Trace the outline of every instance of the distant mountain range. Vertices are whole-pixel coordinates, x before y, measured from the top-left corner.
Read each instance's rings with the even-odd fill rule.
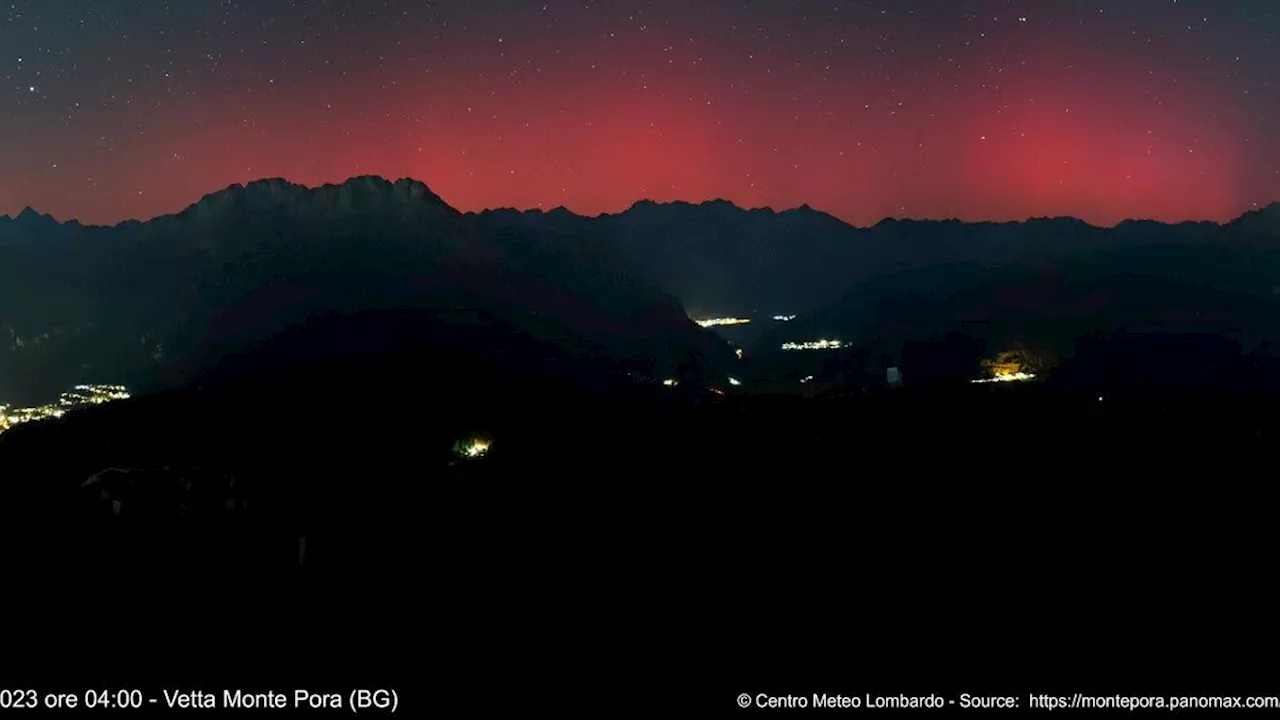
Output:
[[[1068,216],[1004,223],[886,219],[869,228],[857,228],[806,206],[789,211],[745,210],[719,199],[701,204],[640,202],[621,214],[584,218],[559,208],[551,212],[495,210],[477,216],[488,227],[534,228],[575,237],[588,237],[620,254],[641,278],[677,296],[695,317],[747,317],[754,323],[720,331],[755,354],[778,350],[783,343],[833,338],[898,357],[907,341],[940,337],[955,331],[971,333],[993,347],[1030,344],[1052,355],[1069,354],[1082,333],[1110,332],[1221,334],[1254,346],[1280,340],[1280,202],[1248,213],[1230,223],[1129,221],[1105,229]],[[773,322],[774,315],[794,315],[793,322]]]
[[[1280,204],[1224,224],[1127,221],[1113,228],[1099,228],[1071,219],[1036,220],[1008,225],[885,221],[868,231],[885,251],[866,280],[849,284],[842,294],[759,338],[758,349],[769,349],[796,338],[837,337],[850,344],[879,346],[894,355],[904,342],[962,331],[985,341],[993,349],[1013,345],[1030,345],[1056,356],[1070,355],[1080,337],[1099,333],[1220,335],[1249,348],[1280,347]]]
[[[362,177],[312,190],[280,180],[263,180],[213,193],[176,215],[104,228],[62,223],[29,209],[14,218],[0,217],[0,400],[55,391],[78,381],[126,382],[142,388],[184,384],[255,366],[254,353],[288,354],[372,337],[348,319],[375,311],[410,311],[432,328],[454,327],[451,313],[475,311],[485,317],[483,334],[469,329],[458,342],[501,357],[499,336],[518,337],[522,364],[562,367],[569,359],[650,376],[702,371],[732,363],[730,349],[687,317],[742,316],[758,319],[755,351],[824,336],[889,348],[963,327],[995,343],[1031,341],[1059,351],[1083,331],[1146,328],[1226,332],[1280,340],[1272,321],[1280,305],[1280,203],[1252,212],[1226,224],[1129,221],[1104,229],[1073,218],[1044,218],[1008,223],[889,220],[861,229],[805,205],[794,210],[742,209],[722,199],[699,204],[638,202],[623,213],[584,218],[567,210],[457,212],[418,181]],[[401,337],[417,320],[382,314],[372,321],[387,335]],[[768,323],[775,314],[798,314],[794,323]],[[558,360],[531,358],[534,347]]]
[[[728,346],[690,321],[676,299],[636,280],[606,248],[531,228],[493,229],[452,209],[420,182],[363,177],[313,190],[279,180],[265,180],[211,194],[176,215],[102,228],[60,223],[31,211],[0,220],[0,396],[8,402],[32,401],[85,379],[107,378],[143,390],[195,383],[280,364],[280,358],[325,348],[327,356],[364,352],[350,345],[357,338],[371,346],[442,345],[423,336],[409,343],[414,324],[455,330],[446,344],[453,351],[470,342],[476,355],[517,358],[523,366],[551,366],[569,372],[566,362],[649,376],[702,372],[733,359]],[[457,324],[458,312],[472,320]]]
[[[623,213],[587,218],[560,208],[550,211],[489,210],[477,216],[487,226],[549,229],[564,234],[591,237],[617,251],[642,278],[679,297],[691,314],[699,317],[736,316],[760,317],[807,312],[835,300],[861,281],[893,273],[962,262],[988,267],[1014,262],[1054,260],[1087,253],[1154,244],[1211,242],[1245,235],[1280,236],[1280,203],[1249,213],[1226,225],[1205,222],[1170,225],[1151,221],[1126,221],[1113,228],[1099,228],[1074,218],[1035,218],[1024,222],[966,223],[955,220],[925,221],[887,219],[870,228],[858,228],[807,206],[778,212],[768,209],[742,209],[722,199],[699,204],[639,202]]]

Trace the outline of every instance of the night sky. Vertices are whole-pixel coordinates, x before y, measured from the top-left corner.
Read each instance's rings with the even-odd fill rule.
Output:
[[[650,2],[534,0],[8,0],[0,11],[0,213],[14,214],[27,204],[61,218],[103,223],[173,212],[228,184],[277,175],[312,186],[364,174],[419,178],[458,209],[566,207],[581,213],[618,212],[639,199],[700,201],[721,196],[744,206],[791,207],[806,203],[863,226],[886,216],[996,220],[1068,214],[1108,225],[1126,217],[1223,220],[1280,197],[1280,2],[1273,0],[656,0]]]

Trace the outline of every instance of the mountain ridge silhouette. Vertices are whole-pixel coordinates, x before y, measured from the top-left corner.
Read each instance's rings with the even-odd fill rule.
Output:
[[[651,207],[725,207],[746,212],[761,211],[777,215],[796,211],[819,213],[855,229],[869,229],[887,221],[924,223],[1017,224],[1043,220],[1073,220],[1100,228],[1113,228],[1126,223],[1152,222],[1167,226],[1207,223],[1225,227],[1249,217],[1264,216],[1274,219],[1280,216],[1280,200],[1243,212],[1240,216],[1223,222],[1208,220],[1185,220],[1172,222],[1136,217],[1123,219],[1112,225],[1096,225],[1071,215],[1035,216],[1014,220],[960,220],[956,218],[911,218],[887,216],[870,225],[862,226],[850,223],[828,212],[803,203],[798,206],[779,209],[771,206],[749,207],[718,197],[697,202],[682,200],[660,201],[644,198],[636,200],[624,210],[592,214],[578,213],[562,205],[549,210],[500,206],[464,212],[472,214],[509,210],[531,213],[546,214],[558,211],[566,211],[580,218],[595,218],[622,215],[638,208]],[[221,196],[247,193],[251,191],[277,193],[284,191],[322,193],[362,187],[369,188],[379,185],[390,188],[411,188],[426,198],[452,208],[422,180],[406,177],[391,180],[382,175],[355,175],[341,182],[307,185],[276,176],[235,183],[206,193],[196,201],[175,212],[162,214],[149,218],[130,218],[108,224],[85,224],[76,219],[59,220],[30,206],[25,207],[15,215],[0,214],[0,222],[13,221],[27,215],[51,219],[60,224],[74,224],[86,227],[114,227],[125,224],[138,223],[180,215],[208,202],[217,201]]]
[[[607,359],[641,374],[673,374],[681,367],[708,367],[733,357],[725,344],[691,322],[678,301],[654,287],[632,280],[623,264],[601,246],[547,240],[537,228],[491,229],[449,206],[421,182],[365,176],[315,189],[272,178],[208,194],[181,212],[144,221],[90,227],[58,222],[29,210],[14,221],[0,222],[0,330],[11,342],[0,346],[0,376],[23,379],[22,383],[0,381],[0,397],[9,402],[107,376],[143,390],[179,386],[208,375],[227,357],[266,352],[269,340],[315,316],[365,317],[385,334],[399,333],[413,321],[361,314],[392,308],[420,314],[424,322],[454,308],[482,308],[503,320],[502,331],[458,336],[477,352],[542,366],[536,351],[597,367]],[[370,336],[369,329],[333,323],[316,326],[334,342]],[[513,356],[495,348],[509,340],[523,349]],[[314,337],[306,337],[309,348],[324,345]]]

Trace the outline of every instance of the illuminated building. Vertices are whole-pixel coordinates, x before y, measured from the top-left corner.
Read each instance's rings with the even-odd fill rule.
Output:
[[[809,341],[801,343],[790,342],[785,343],[781,346],[782,350],[818,350],[839,349],[845,346],[840,340],[833,340],[821,339],[816,341]]]
[[[1025,350],[1015,349],[1002,352],[994,358],[981,361],[983,369],[991,375],[989,377],[971,381],[975,383],[1008,382],[1015,382],[1026,381],[1036,378],[1035,373],[1028,372],[1031,368],[1027,367],[1028,354]]]
[[[726,326],[746,324],[750,323],[751,319],[729,317],[727,318],[716,318],[700,320],[694,320],[697,324],[704,328],[717,326]]]
[[[453,450],[456,455],[467,460],[473,460],[481,458],[488,454],[492,446],[492,439],[482,434],[472,434],[459,439],[454,445]]]
[[[743,352],[742,348],[737,348],[736,347],[735,352],[737,359],[742,359],[743,357]]]
[[[784,322],[788,322],[793,320],[798,316],[794,314],[788,315],[775,315],[772,319],[776,321]]]
[[[663,385],[670,387],[678,386],[679,382],[678,380],[669,378],[663,381]]]
[[[731,386],[739,386],[743,383],[738,379],[729,376],[728,380]]]

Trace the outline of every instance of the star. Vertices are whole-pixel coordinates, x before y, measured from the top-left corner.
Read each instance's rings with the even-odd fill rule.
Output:
[[[1153,3],[1143,0],[1035,5],[1004,0],[941,3],[924,13],[917,4],[828,0],[720,3],[713,14],[649,0],[538,2],[524,12],[486,13],[483,2],[383,0],[355,14],[348,3],[167,3],[162,0],[98,0],[79,14],[58,13],[59,3],[9,3],[1,12],[10,103],[0,121],[0,188],[23,188],[0,199],[102,222],[172,211],[251,168],[309,184],[359,172],[418,176],[463,210],[554,200],[586,213],[615,211],[635,201],[634,189],[675,186],[692,197],[745,194],[762,205],[806,200],[850,221],[875,223],[880,210],[904,205],[923,216],[969,207],[973,219],[1016,219],[1033,213],[1073,214],[1102,222],[1136,213],[1162,218],[1227,220],[1262,194],[1280,197],[1275,171],[1280,149],[1262,139],[1280,105],[1270,86],[1280,55],[1275,13],[1263,3]],[[21,179],[49,172],[52,151],[48,147],[89,158],[76,171],[93,174],[103,187],[137,182],[147,193],[129,205],[59,187],[26,189]],[[1060,190],[1050,170],[1064,153],[1096,179],[1098,203]],[[1170,163],[1163,173],[1127,173],[1134,159]],[[979,131],[981,163],[963,154],[974,129],[990,127],[993,136]],[[1219,191],[1199,194],[1177,179],[1200,174]],[[477,184],[505,170],[510,177],[503,188]],[[888,184],[882,196],[846,190]],[[1193,5],[1205,8],[1198,23],[1182,17]],[[179,150],[173,144],[189,140],[203,151]],[[1195,144],[1193,137],[1221,138],[1215,145]],[[1037,12],[1034,25],[1017,7]],[[750,180],[737,170],[758,167]]]

